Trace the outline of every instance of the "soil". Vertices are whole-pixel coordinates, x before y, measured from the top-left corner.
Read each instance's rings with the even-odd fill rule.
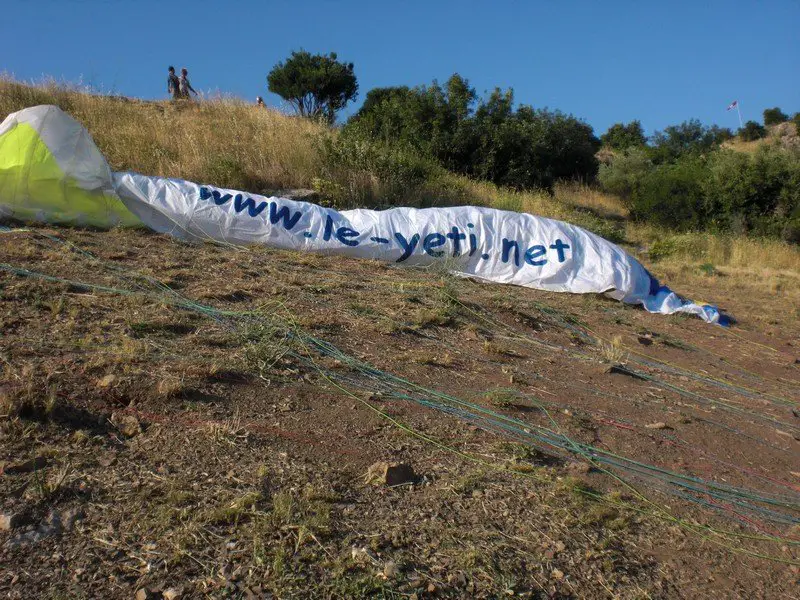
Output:
[[[0,591],[9,598],[262,598],[572,598],[796,597],[800,574],[800,310],[790,294],[773,293],[723,272],[687,274],[671,284],[687,295],[718,303],[737,320],[727,329],[689,317],[653,315],[600,296],[557,294],[455,278],[438,269],[403,269],[370,261],[256,249],[190,245],[148,232],[34,228],[0,234],[0,461]]]

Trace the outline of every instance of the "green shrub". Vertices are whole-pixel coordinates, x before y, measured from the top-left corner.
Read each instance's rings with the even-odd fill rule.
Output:
[[[594,156],[600,145],[590,126],[570,115],[523,105],[514,110],[513,90],[495,89],[487,99],[475,106],[477,96],[466,80],[455,74],[448,81],[444,88],[435,82],[430,86],[383,88],[370,91],[362,108],[350,120],[344,130],[349,135],[391,146],[401,145],[435,161],[442,167],[454,172],[515,189],[551,188],[558,179],[593,180],[599,164]]]
[[[785,122],[789,120],[789,116],[781,111],[777,106],[773,108],[763,110],[763,115],[764,125],[768,126],[773,125],[779,124]]]
[[[634,219],[648,221],[655,224],[679,230],[685,230],[701,228],[707,219],[704,208],[702,182],[705,174],[701,160],[692,158],[674,164],[660,165],[645,174],[634,189],[630,199],[631,214]]]
[[[598,179],[603,189],[608,192],[620,196],[627,205],[635,189],[641,180],[652,168],[652,164],[645,150],[640,148],[631,148],[615,155],[609,164],[600,165]]]
[[[631,147],[642,147],[646,145],[647,139],[645,135],[640,121],[635,120],[627,124],[619,123],[612,125],[600,139],[603,145],[616,150],[624,150]]]
[[[752,155],[730,151],[719,151],[710,156],[708,162],[708,176],[703,182],[706,208],[708,212],[708,225],[716,229],[741,233],[750,231],[763,235],[781,236],[784,228],[790,225],[790,221],[800,217],[800,158],[774,145],[763,145]],[[786,234],[790,239],[793,235],[790,226]]]
[[[696,118],[677,125],[667,127],[664,131],[656,131],[652,137],[649,149],[650,157],[655,164],[662,164],[672,162],[687,156],[697,156],[711,151],[732,134],[729,130],[714,126],[708,127],[703,125]]]
[[[406,205],[422,205],[429,181],[434,180],[440,169],[436,164],[408,147],[392,146],[364,139],[354,135],[343,134],[337,137],[325,138],[322,142],[324,161],[323,176],[317,180],[316,187],[328,202],[337,208],[366,207],[384,207],[399,203]]]
[[[753,141],[764,138],[766,135],[766,128],[754,121],[749,121],[745,123],[744,127],[740,129],[738,133],[740,138],[744,141]]]

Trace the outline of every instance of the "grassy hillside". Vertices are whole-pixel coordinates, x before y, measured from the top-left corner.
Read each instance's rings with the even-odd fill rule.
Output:
[[[800,249],[778,241],[714,235],[676,235],[662,229],[629,222],[623,205],[614,197],[580,185],[558,185],[554,196],[541,192],[515,192],[434,169],[421,170],[404,162],[405,157],[373,156],[366,150],[348,148],[345,159],[336,147],[336,132],[315,123],[231,99],[208,100],[200,103],[145,102],[129,98],[95,95],[56,84],[32,86],[9,80],[0,80],[0,117],[34,104],[56,104],[84,123],[114,170],[132,170],[146,174],[174,177],[268,194],[288,188],[316,188],[321,202],[341,207],[404,205],[483,205],[572,221],[614,241],[627,243],[629,249],[647,261],[647,251],[656,246],[653,258],[675,264],[744,270],[751,276],[768,280],[776,276],[791,277],[800,271]]]

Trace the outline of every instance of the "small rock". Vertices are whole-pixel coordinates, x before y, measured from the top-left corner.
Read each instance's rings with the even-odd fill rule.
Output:
[[[368,549],[364,547],[360,547],[353,546],[351,549],[351,557],[353,561],[359,564],[373,563],[377,563],[377,558],[373,552]]]
[[[20,515],[16,514],[0,514],[0,531],[9,531],[14,529],[18,527],[23,524],[24,520]]]
[[[135,600],[154,600],[158,598],[158,594],[155,592],[147,588],[140,588],[135,595]]]
[[[649,429],[656,429],[660,430],[667,429],[672,429],[666,423],[662,422],[655,422],[657,423],[647,424],[644,426]]]
[[[375,485],[379,485],[384,484],[390,487],[416,482],[418,478],[411,466],[403,463],[393,463],[379,462],[372,465],[368,470],[365,476],[365,483],[371,483]]]
[[[43,456],[38,456],[33,459],[18,463],[10,463],[4,466],[2,472],[6,474],[16,474],[27,473],[43,469],[47,464],[47,458]]]
[[[559,580],[563,580],[564,576],[564,572],[558,569],[553,569],[551,573],[551,577],[554,579]]]
[[[97,386],[101,388],[108,388],[112,386],[116,382],[117,378],[114,374],[108,374],[102,378],[97,381]]]
[[[391,579],[397,576],[399,572],[399,569],[394,561],[387,561],[384,565],[383,574],[387,579]]]
[[[123,414],[124,413],[115,412],[111,414],[110,422],[126,437],[134,437],[142,432],[141,426],[136,416]]]
[[[558,552],[562,552],[564,551],[566,547],[564,543],[564,542],[560,541],[560,540],[556,542],[555,547],[556,551]]]
[[[637,338],[639,343],[643,345],[648,346],[652,345],[653,342],[652,337],[646,336],[640,336]]]
[[[180,588],[169,588],[162,593],[164,600],[180,600],[183,595],[183,590]]]

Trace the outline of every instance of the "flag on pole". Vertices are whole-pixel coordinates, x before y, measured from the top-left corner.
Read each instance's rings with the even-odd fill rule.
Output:
[[[734,100],[727,108],[726,110],[730,111],[738,106],[738,100]]]

